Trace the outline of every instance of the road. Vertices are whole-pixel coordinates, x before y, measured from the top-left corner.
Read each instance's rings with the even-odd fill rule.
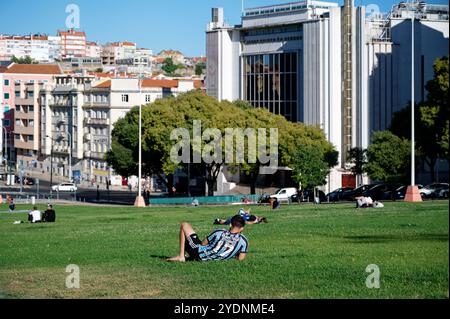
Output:
[[[77,201],[83,201],[93,203],[127,204],[132,205],[134,202],[137,195],[135,191],[131,192],[127,190],[107,190],[104,185],[99,188],[99,199],[97,199],[97,189],[92,187],[79,186],[77,192],[53,192],[53,198],[65,200],[75,200],[75,195]],[[23,186],[22,193],[20,193],[20,185],[7,186],[1,181],[0,188],[0,194],[4,196],[8,194],[14,194],[14,197],[20,198],[21,197],[33,196],[37,197],[38,193],[38,185],[29,185]],[[50,194],[50,182],[45,180],[40,180],[39,185],[39,198],[46,197]]]

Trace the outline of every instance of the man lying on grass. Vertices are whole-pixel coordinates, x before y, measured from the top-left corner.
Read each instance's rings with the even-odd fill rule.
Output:
[[[230,231],[222,230],[217,230],[213,232],[202,241],[201,242],[191,225],[187,223],[182,223],[180,229],[180,252],[178,256],[167,259],[167,261],[176,262],[186,262],[185,252],[189,255],[189,260],[203,261],[216,260],[226,260],[236,258],[241,261],[245,259],[248,248],[248,241],[245,236],[241,234],[244,229],[245,221],[242,216],[236,215],[231,220]]]
[[[237,214],[243,217],[247,225],[253,224],[266,223],[268,222],[266,217],[262,217],[250,214],[250,209],[247,211],[242,208],[241,208]],[[228,218],[227,220],[216,218],[213,224],[230,225],[231,223],[231,218]]]

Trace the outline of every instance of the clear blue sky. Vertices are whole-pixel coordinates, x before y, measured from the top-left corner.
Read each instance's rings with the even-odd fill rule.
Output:
[[[156,53],[163,49],[178,49],[188,56],[205,55],[205,28],[210,19],[210,12],[212,7],[223,7],[225,11],[225,18],[229,24],[240,24],[241,0],[62,0],[41,0],[19,1],[12,0],[2,4],[0,12],[0,33],[7,34],[20,34],[39,33],[56,34],[57,29],[65,29],[66,14],[65,9],[68,4],[77,4],[80,9],[80,29],[87,33],[88,40],[103,43],[117,41],[126,41],[137,42],[138,46],[150,48]],[[401,0],[355,0],[355,5],[367,5],[373,3],[377,4],[382,11],[388,11],[392,5]],[[244,0],[245,7],[250,7],[291,2],[295,0]],[[429,3],[444,3],[448,4],[448,0],[434,0]],[[338,0],[341,4],[344,0]]]

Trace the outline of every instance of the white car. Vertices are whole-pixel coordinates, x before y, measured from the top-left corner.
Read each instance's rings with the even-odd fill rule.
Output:
[[[277,200],[282,201],[290,201],[288,200],[292,197],[291,196],[297,193],[297,189],[292,187],[293,188],[283,188],[278,190],[269,197],[273,198],[277,198]]]
[[[73,183],[61,183],[61,184],[53,186],[52,185],[52,190],[54,191],[65,192],[63,191],[69,192],[73,192],[77,190],[77,186]]]

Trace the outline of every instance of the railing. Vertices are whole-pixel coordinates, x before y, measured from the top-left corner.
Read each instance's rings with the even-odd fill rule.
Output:
[[[85,118],[85,123],[89,125],[109,125],[109,119],[99,118]]]
[[[246,203],[244,202],[256,203],[260,197],[260,195],[227,195],[223,196],[199,197],[195,197],[198,201],[200,205],[216,205],[233,204]],[[194,197],[173,197],[171,198],[154,198],[150,199],[150,205],[191,205]]]

